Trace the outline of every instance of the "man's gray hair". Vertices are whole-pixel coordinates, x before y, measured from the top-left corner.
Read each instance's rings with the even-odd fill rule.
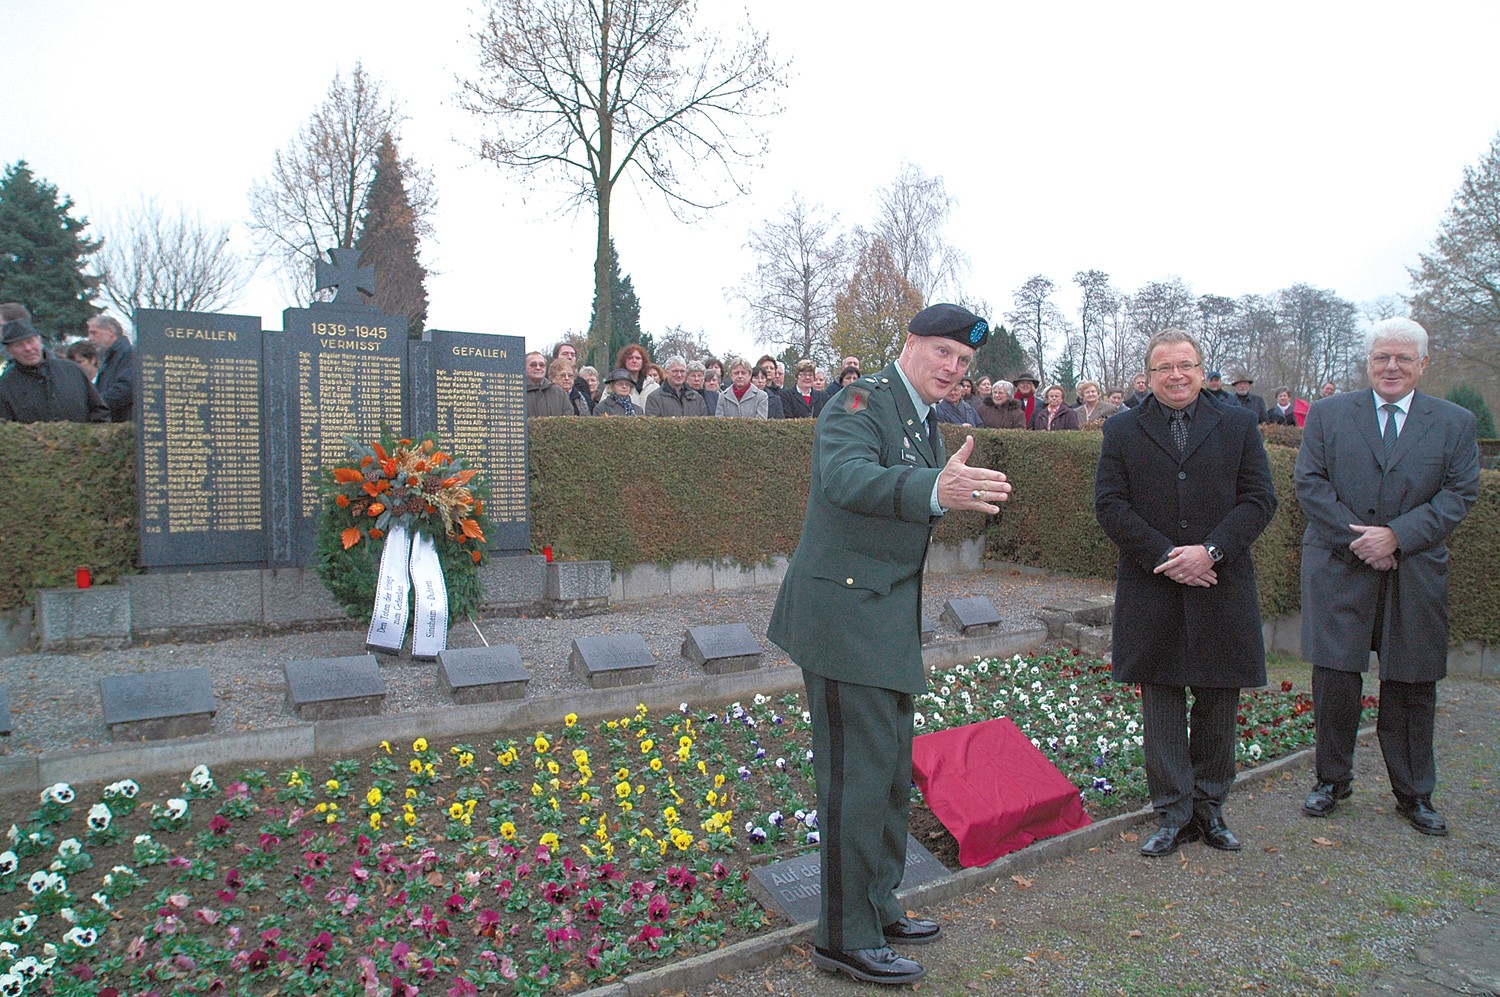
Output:
[[[1389,318],[1376,323],[1366,332],[1365,339],[1366,353],[1373,352],[1376,342],[1389,341],[1411,343],[1415,348],[1419,358],[1428,356],[1429,335],[1423,326],[1408,318]]]
[[[86,324],[97,324],[109,328],[115,337],[123,337],[124,330],[120,322],[108,314],[101,314],[92,317]]]
[[[673,355],[660,364],[664,371],[665,370],[674,366],[682,366],[685,370],[687,367],[687,360],[681,355]]]
[[[686,365],[688,372],[706,372],[706,365],[702,362],[698,360],[694,360],[687,363]]]
[[[1196,338],[1188,331],[1178,328],[1166,328],[1151,337],[1146,345],[1144,353],[1146,374],[1149,380],[1149,375],[1152,354],[1158,346],[1185,343],[1193,348],[1201,365],[1203,358],[1201,346]]]

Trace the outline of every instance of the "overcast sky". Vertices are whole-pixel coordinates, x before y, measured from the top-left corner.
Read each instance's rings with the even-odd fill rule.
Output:
[[[973,261],[963,286],[1001,318],[1016,287],[1037,272],[1068,286],[1075,271],[1098,267],[1128,292],[1146,281],[1180,275],[1199,294],[1267,293],[1303,281],[1359,302],[1409,290],[1406,269],[1429,244],[1466,166],[1477,161],[1500,126],[1494,51],[1500,32],[1500,2],[1102,3],[1019,3],[754,0],[748,15],[794,67],[767,158],[747,175],[753,191],[691,224],[678,223],[657,195],[617,194],[613,235],[642,303],[642,327],[657,335],[672,324],[705,331],[717,351],[759,352],[737,306],[724,296],[754,265],[743,247],[750,229],[776,215],[795,191],[852,226],[872,219],[876,194],[909,161],[944,181],[957,204],[947,235]],[[528,189],[472,153],[481,123],[455,105],[456,81],[475,67],[472,3],[126,3],[0,0],[7,50],[0,62],[0,164],[24,159],[97,223],[145,194],[236,226],[234,242],[247,251],[247,192],[322,99],[333,76],[361,61],[405,107],[400,151],[433,169],[441,204],[427,245],[431,327],[519,335],[538,348],[587,325],[591,306],[594,216],[560,213],[562,183]],[[280,329],[284,296],[267,275],[232,309]],[[744,16],[739,5],[705,0],[712,16]],[[1058,302],[1074,318],[1071,294]]]

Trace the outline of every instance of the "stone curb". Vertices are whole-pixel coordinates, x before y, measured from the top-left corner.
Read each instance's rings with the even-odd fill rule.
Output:
[[[803,674],[796,667],[780,666],[714,675],[677,682],[569,692],[548,696],[298,724],[260,730],[114,745],[71,752],[0,757],[0,794],[20,793],[32,795],[59,781],[87,785],[119,779],[186,774],[199,763],[215,766],[258,762],[288,762],[322,754],[339,754],[372,748],[384,740],[410,740],[418,737],[459,739],[478,732],[553,725],[571,711],[588,721],[629,714],[642,702],[654,711],[675,710],[683,701],[702,702],[752,695],[782,693],[801,687]],[[927,669],[950,667],[978,656],[1006,656],[1030,649],[1046,639],[1045,629],[1027,629],[974,638],[960,638],[926,646],[922,656]]]
[[[695,956],[671,965],[635,973],[619,981],[578,993],[577,997],[645,997],[669,991],[691,992],[721,976],[752,969],[775,959],[796,944],[812,944],[817,923],[811,922],[784,928]],[[908,909],[942,904],[1029,869],[1051,862],[1082,854],[1131,827],[1150,820],[1154,814],[1150,805],[1134,812],[1122,814],[1028,846],[982,867],[965,869],[899,894]],[[1314,749],[1306,748],[1239,773],[1231,792],[1240,790],[1263,776],[1275,776],[1311,761]],[[1374,736],[1374,725],[1360,729],[1357,738]]]

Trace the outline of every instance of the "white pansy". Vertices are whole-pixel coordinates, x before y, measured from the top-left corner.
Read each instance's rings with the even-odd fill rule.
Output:
[[[37,915],[28,913],[23,913],[12,918],[11,925],[11,934],[18,937],[27,934],[35,924],[37,920]]]
[[[186,800],[182,798],[172,798],[167,801],[165,808],[165,812],[168,817],[173,820],[179,820],[186,816],[188,812],[188,804]]]
[[[60,782],[52,785],[42,792],[42,799],[44,803],[50,801],[65,805],[72,803],[77,796],[70,785],[64,782]]]
[[[45,890],[49,873],[44,870],[38,870],[31,875],[27,882],[27,888],[34,895],[38,895]]]
[[[92,947],[98,939],[97,932],[91,928],[75,926],[62,936],[65,943],[83,948]]]
[[[200,764],[194,768],[190,774],[189,780],[191,784],[201,789],[210,787],[214,784],[208,766]]]
[[[87,823],[92,831],[101,832],[108,829],[112,821],[112,810],[104,803],[100,802],[93,805],[90,809],[87,816]]]
[[[25,982],[21,976],[13,972],[0,973],[0,997],[21,997],[25,988]]]
[[[7,876],[12,874],[17,871],[19,864],[19,859],[15,852],[10,850],[0,852],[0,876]]]
[[[19,951],[19,946],[12,942],[4,941],[0,943],[0,960],[13,960]]]
[[[75,857],[82,853],[82,847],[77,838],[71,837],[62,841],[58,847],[58,854],[63,857]]]
[[[1263,751],[1261,747],[1258,743],[1252,743],[1247,750],[1250,757],[1255,760],[1259,760],[1262,757]]]

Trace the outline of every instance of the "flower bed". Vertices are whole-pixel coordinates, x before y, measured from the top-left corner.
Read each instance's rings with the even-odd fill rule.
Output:
[[[394,995],[569,992],[672,957],[701,952],[763,930],[772,920],[747,893],[749,865],[817,843],[809,727],[798,695],[652,716],[644,708],[589,728],[570,715],[556,729],[474,745],[386,744],[366,760],[336,759],[271,773],[249,770],[222,784],[201,765],[178,787],[149,797],[128,779],[85,796],[62,783],[45,790],[36,810],[13,827],[0,861],[0,997],[25,994],[156,995],[203,993]],[[1118,810],[1144,799],[1137,694],[1113,683],[1100,663],[1066,654],[970,663],[939,673],[917,707],[924,730],[1009,714],[1079,787],[1090,810]],[[1287,688],[1245,696],[1241,758],[1246,764],[1311,742],[1309,699]]]

